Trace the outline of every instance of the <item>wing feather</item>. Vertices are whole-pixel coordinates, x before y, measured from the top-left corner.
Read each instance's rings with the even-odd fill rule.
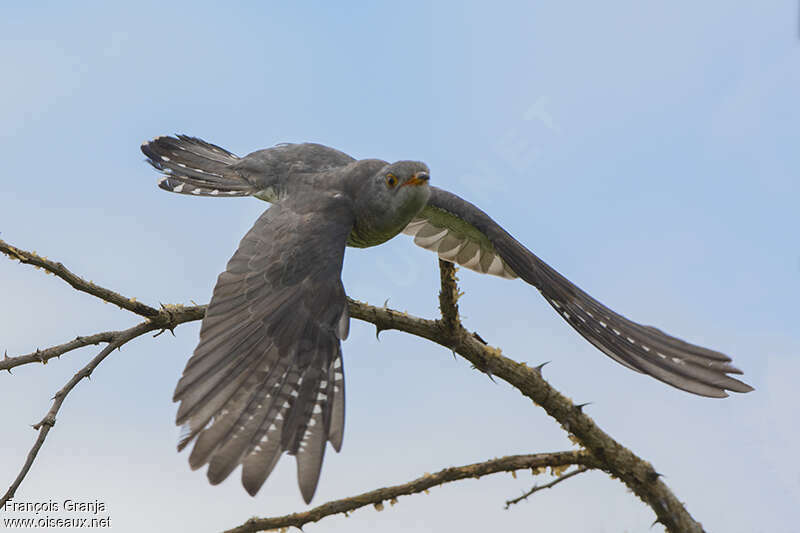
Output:
[[[727,374],[742,374],[739,369],[730,364],[731,359],[724,354],[692,344],[669,335],[654,327],[638,324],[609,309],[573,284],[522,245],[480,209],[451,193],[433,187],[428,204],[403,232],[415,236],[414,243],[437,252],[440,258],[480,272],[511,278],[519,277],[539,289],[550,305],[580,334],[604,353],[629,368],[649,375],[673,386],[701,396],[726,397],[728,391],[745,393],[754,389]]]
[[[329,439],[337,452],[342,442],[344,393],[340,342],[347,334],[349,319],[345,294],[340,278],[346,240],[353,223],[352,207],[344,201],[321,195],[314,198],[284,199],[265,212],[245,237],[219,278],[200,332],[200,341],[176,388],[174,399],[180,402],[176,422],[186,425],[186,433],[179,443],[179,449],[194,441],[189,461],[193,469],[208,464],[207,476],[213,485],[222,481],[241,463],[243,485],[252,496],[258,492],[283,452],[297,456],[299,488],[307,502],[313,497],[318,481],[326,443]]]

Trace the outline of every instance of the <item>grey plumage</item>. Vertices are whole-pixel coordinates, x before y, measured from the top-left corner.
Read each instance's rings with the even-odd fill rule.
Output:
[[[220,483],[241,463],[243,486],[255,496],[283,452],[296,456],[300,489],[307,503],[315,492],[327,441],[340,450],[344,424],[344,379],[340,341],[347,337],[349,319],[345,294],[340,277],[345,246],[366,247],[377,245],[402,232],[415,236],[416,244],[438,253],[441,258],[480,272],[511,279],[518,277],[536,287],[559,314],[588,341],[621,364],[691,393],[722,398],[730,391],[747,392],[753,388],[727,374],[741,374],[726,355],[682,341],[655,328],[634,323],[599,303],[534,255],[481,210],[453,194],[428,185],[428,168],[423,163],[408,161],[357,160],[337,150],[317,144],[284,144],[241,157],[192,136],[158,137],[141,147],[150,164],[165,175],[158,186],[177,193],[213,196],[254,196],[273,203],[246,235],[217,282],[200,334],[200,341],[177,386],[173,399],[180,402],[176,422],[186,427],[178,449],[195,442],[189,461],[193,469],[207,464],[210,483]]]
[[[200,343],[177,386],[173,399],[181,401],[176,423],[186,425],[187,432],[178,445],[180,450],[199,434],[189,462],[194,469],[209,463],[208,478],[214,485],[224,480],[237,465],[243,464],[243,485],[254,496],[268,475],[283,450],[297,457],[301,491],[306,501],[312,498],[327,439],[338,450],[341,446],[344,417],[344,386],[340,342],[348,333],[347,304],[340,277],[346,237],[352,225],[352,216],[341,202],[321,195],[310,203],[290,199],[266,211],[245,238],[219,278],[200,333]],[[328,230],[323,234],[315,230],[322,223]],[[321,210],[309,211],[311,205]]]

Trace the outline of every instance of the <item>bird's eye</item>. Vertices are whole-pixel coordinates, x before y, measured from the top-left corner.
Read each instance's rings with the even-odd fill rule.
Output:
[[[387,174],[386,178],[385,180],[388,187],[393,188],[397,185],[398,181],[397,177],[393,174]]]

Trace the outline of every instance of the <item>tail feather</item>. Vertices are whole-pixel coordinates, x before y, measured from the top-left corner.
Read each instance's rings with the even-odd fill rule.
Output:
[[[150,165],[164,174],[158,185],[162,189],[177,193],[210,196],[248,196],[256,192],[256,188],[246,179],[230,167],[241,159],[237,156],[220,147],[197,138],[181,135],[176,137],[162,136],[142,144],[141,149]]]

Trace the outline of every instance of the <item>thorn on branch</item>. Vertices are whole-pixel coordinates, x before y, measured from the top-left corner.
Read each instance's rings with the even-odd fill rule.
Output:
[[[174,330],[175,326],[170,327],[166,327],[162,328],[159,332],[153,335],[153,338],[157,337],[166,332],[166,331],[170,331],[170,332],[174,338],[175,337]]]
[[[54,427],[56,420],[54,416],[48,413],[41,421],[36,424],[32,426],[34,430],[39,430],[43,426],[47,426]]]
[[[489,367],[485,366],[480,367],[477,365],[473,364],[470,368],[478,370],[486,375],[493,383],[497,384],[492,373],[488,368]]]
[[[542,368],[546,365],[550,363],[550,361],[547,361],[543,363],[534,367],[533,368],[534,371],[541,376],[542,374]]]
[[[484,340],[477,332],[473,332],[472,335],[477,341],[484,345],[488,345],[487,341]]]
[[[575,409],[577,409],[579,412],[583,412],[583,408],[588,405],[592,404],[592,402],[585,402],[585,403],[574,405]]]

